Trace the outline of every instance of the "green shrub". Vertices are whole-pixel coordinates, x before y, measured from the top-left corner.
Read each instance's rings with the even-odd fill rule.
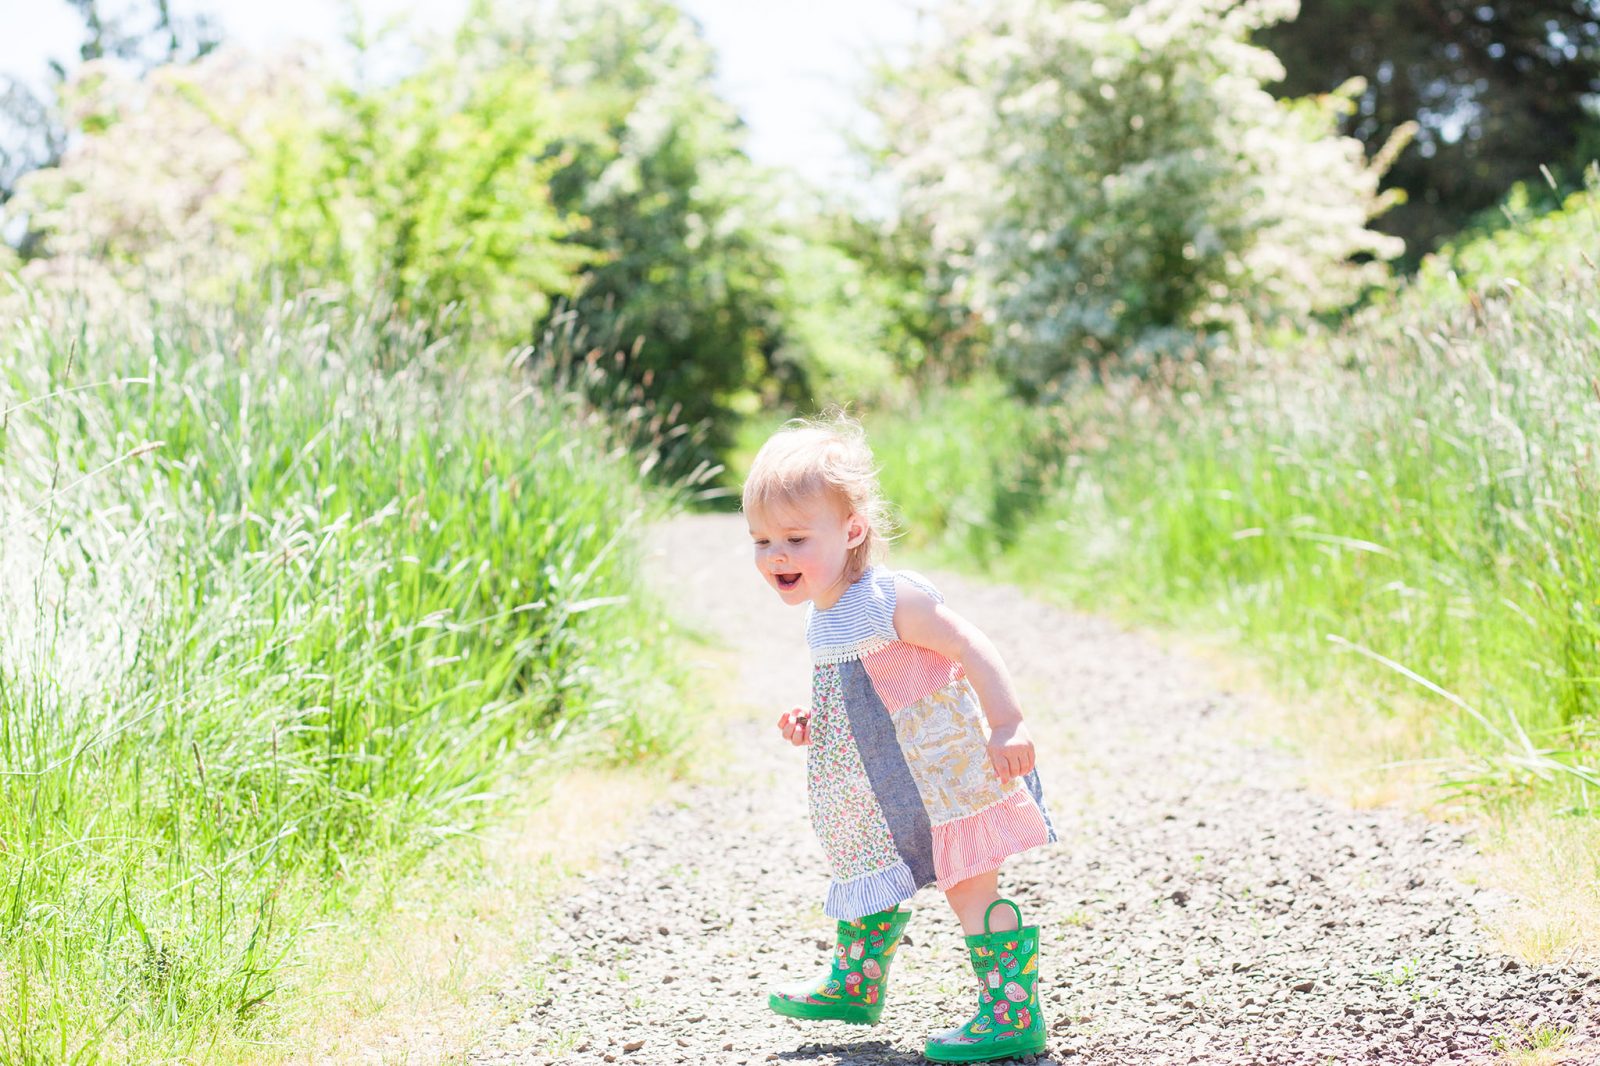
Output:
[[[615,369],[664,409],[676,410],[679,421],[708,424],[707,454],[726,443],[732,408],[751,393],[768,368],[784,332],[781,277],[771,246],[779,232],[764,176],[743,153],[743,128],[734,110],[713,91],[713,53],[689,15],[667,0],[560,0],[554,4],[485,4],[466,25],[463,60],[483,71],[535,65],[564,103],[563,126],[551,147],[550,195],[559,210],[587,220],[567,240],[593,254],[570,306],[598,340],[628,354]]]
[[[553,145],[560,132],[555,96],[540,70],[510,65],[471,71],[447,53],[392,86],[364,89],[336,83],[327,88],[327,106],[307,113],[281,113],[253,155],[241,194],[227,203],[227,218],[242,241],[248,261],[307,285],[333,284],[342,292],[379,293],[402,314],[436,322],[447,310],[456,315],[481,345],[499,347],[530,342],[554,300],[576,291],[578,270],[594,258],[569,239],[584,219],[554,203],[547,182],[560,164]]]

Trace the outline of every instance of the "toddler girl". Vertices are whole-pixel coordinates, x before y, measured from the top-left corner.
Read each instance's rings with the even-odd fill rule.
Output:
[[[762,446],[743,489],[757,570],[785,603],[805,606],[806,632],[814,663],[812,709],[783,713],[777,727],[792,744],[806,745],[810,815],[833,872],[823,911],[838,920],[835,956],[828,974],[806,985],[771,993],[768,1006],[784,1016],[874,1024],[882,1010],[890,963],[911,912],[898,906],[923,886],[938,885],[960,921],[981,993],[976,1017],[927,1041],[925,1055],[938,1062],[974,1062],[1041,1052],[1047,1039],[1037,980],[1038,927],[1023,927],[1018,906],[998,896],[997,870],[1005,857],[1056,839],[1034,768],[1034,751],[1008,674],[994,646],[976,627],[948,608],[935,588],[920,575],[873,565],[888,527],[872,461],[859,425],[841,416],[826,422],[792,422]]]

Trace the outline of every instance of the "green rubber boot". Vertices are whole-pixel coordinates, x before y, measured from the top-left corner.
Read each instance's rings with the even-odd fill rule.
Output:
[[[1011,900],[1001,899],[990,905],[984,916],[984,934],[965,937],[973,969],[978,978],[980,991],[978,1013],[965,1024],[930,1038],[925,1045],[925,1057],[936,1062],[968,1063],[1036,1054],[1046,1049],[1047,1029],[1037,988],[1039,936],[1038,926],[1023,926],[1019,907]],[[990,932],[990,913],[999,905],[1009,905],[1017,915],[1018,930]]]
[[[837,943],[831,968],[823,977],[805,984],[771,992],[768,999],[769,1008],[782,1015],[802,1019],[843,1021],[847,1023],[869,1025],[877,1022],[882,1011],[891,962],[911,914],[909,910],[894,909],[867,915],[855,922],[838,921]]]

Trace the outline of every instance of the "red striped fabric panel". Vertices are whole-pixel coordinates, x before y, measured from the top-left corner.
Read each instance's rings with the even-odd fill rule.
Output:
[[[1007,857],[1048,842],[1049,834],[1041,811],[1026,788],[1017,788],[1003,800],[971,815],[931,827],[934,864],[938,889],[945,890],[966,879],[998,868]]]
[[[861,660],[883,705],[891,715],[928,695],[961,676],[961,666],[928,649],[897,641],[884,648],[866,655]]]

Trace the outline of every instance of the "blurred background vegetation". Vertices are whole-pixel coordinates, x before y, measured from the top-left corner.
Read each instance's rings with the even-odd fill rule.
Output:
[[[1538,812],[1590,825],[1600,784],[1600,549],[1594,460],[1600,413],[1596,152],[1600,3],[1427,0],[943,0],[913,43],[864,80],[862,157],[887,193],[873,202],[754,162],[701,27],[671,0],[478,0],[452,32],[413,47],[400,67],[372,62],[382,41],[356,38],[353,67],[314,53],[254,55],[159,0],[112,13],[96,0],[63,0],[82,21],[82,48],[45,89],[10,81],[0,151],[0,573],[0,1059],[158,1059],[270,1037],[296,1009],[294,960],[307,927],[348,911],[347,885],[374,855],[415,856],[481,825],[555,758],[670,759],[685,737],[673,635],[636,583],[640,525],[682,506],[724,506],[754,443],[785,417],[844,402],[865,419],[913,547],[948,562],[1021,578],[1070,601],[1222,639],[1269,664],[1282,688],[1323,695],[1312,728],[1351,738],[1366,764],[1423,766],[1428,786],[1478,812]]]

